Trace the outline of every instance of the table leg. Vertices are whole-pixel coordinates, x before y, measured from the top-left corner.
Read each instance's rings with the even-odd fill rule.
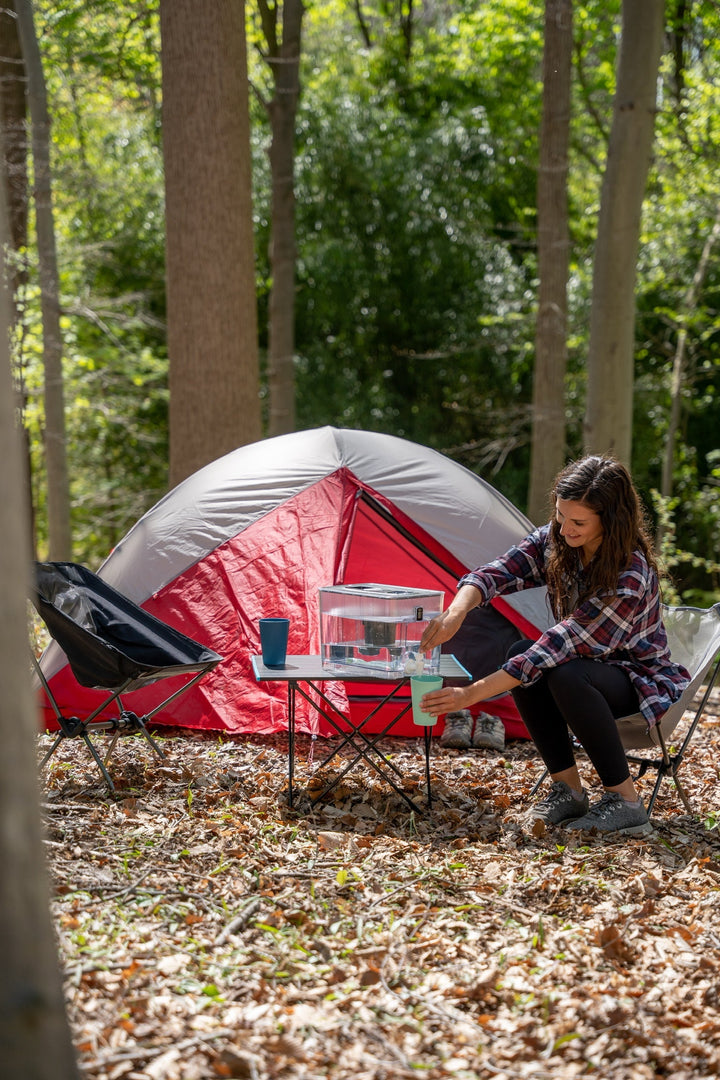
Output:
[[[288,799],[289,807],[293,808],[293,790],[294,768],[295,738],[295,693],[296,685],[293,681],[289,681],[288,686]]]
[[[424,726],[424,739],[425,757],[426,773],[427,795],[427,803],[429,809],[432,805],[431,789],[430,766],[431,726]]]

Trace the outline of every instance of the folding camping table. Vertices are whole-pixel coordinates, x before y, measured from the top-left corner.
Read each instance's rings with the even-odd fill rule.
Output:
[[[264,665],[261,656],[252,656],[253,671],[257,682],[286,682],[288,687],[288,801],[291,808],[294,799],[295,717],[296,695],[300,696],[337,731],[342,740],[316,767],[323,768],[347,745],[356,753],[338,775],[313,798],[314,802],[325,796],[362,760],[372,768],[416,811],[422,812],[420,808],[399,785],[391,773],[402,781],[402,774],[395,764],[379,749],[378,744],[413,706],[409,697],[400,697],[400,690],[410,684],[410,676],[401,675],[393,680],[360,670],[356,676],[324,669],[319,655],[288,655],[284,668],[270,668]],[[354,721],[350,714],[341,713],[325,694],[319,683],[338,682],[372,683],[389,685],[387,693],[363,716]],[[447,681],[471,682],[471,674],[450,654],[442,654],[439,673]],[[379,733],[370,734],[365,730],[372,719],[387,705],[397,709]],[[432,727],[423,727],[428,808],[432,805],[430,780],[429,755]]]

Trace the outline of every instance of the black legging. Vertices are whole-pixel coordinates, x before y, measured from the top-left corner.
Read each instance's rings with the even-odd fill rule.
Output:
[[[619,787],[629,776],[629,767],[614,718],[638,712],[639,704],[637,694],[627,673],[621,667],[599,660],[577,658],[546,671],[540,679],[530,686],[514,688],[512,695],[522,719],[550,773],[556,774],[572,767],[576,763],[569,731],[575,735],[588,755],[605,787]],[[525,651],[533,643],[526,639],[515,644],[508,651],[508,659]]]

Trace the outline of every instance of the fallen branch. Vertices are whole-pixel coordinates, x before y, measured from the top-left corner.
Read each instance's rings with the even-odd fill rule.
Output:
[[[215,941],[215,946],[218,947],[226,942],[230,936],[246,925],[246,924],[254,914],[262,905],[262,898],[256,897],[248,902],[240,913],[228,923]]]
[[[159,1056],[172,1049],[181,1052],[219,1039],[233,1036],[235,1033],[229,1029],[219,1029],[215,1032],[196,1036],[177,1043],[166,1044],[158,1047],[137,1047],[131,1050],[122,1051],[104,1056],[98,1056],[91,1059],[92,1065],[105,1067],[125,1062],[147,1061]]]

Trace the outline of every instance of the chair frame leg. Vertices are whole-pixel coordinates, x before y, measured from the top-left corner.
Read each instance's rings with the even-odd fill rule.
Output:
[[[674,782],[679,796],[687,813],[692,816],[694,812],[683,786],[677,774],[678,769],[682,761],[682,751],[675,755],[671,756],[668,750],[665,738],[660,728],[657,728],[657,735],[661,752],[661,757],[659,761],[628,754],[627,758],[630,763],[640,765],[636,779],[641,778],[648,769],[655,769],[657,774],[651,795],[647,805],[647,813],[651,814],[664,777],[670,777]]]
[[[707,702],[720,674],[720,654],[706,683],[703,695],[677,753],[671,756],[668,750],[665,738],[659,725],[655,728],[662,756],[659,762],[628,755],[628,760],[641,765],[641,769],[638,776],[642,776],[648,767],[658,769],[658,776],[648,806],[648,813],[650,813],[658,793],[663,776],[669,776],[674,782],[679,796],[687,813],[694,817],[695,812],[690,803],[684,787],[679,778],[678,772],[693,735],[704,713]]]
[[[103,777],[112,795],[116,795],[116,789],[106,766],[107,759],[103,761],[96,749],[86,730],[83,730],[80,736],[87,747]]]
[[[43,769],[65,738],[81,738],[96,764],[111,794],[116,795],[116,789],[108,770],[108,765],[122,731],[139,732],[160,758],[165,759],[166,755],[149,733],[146,723],[157,711],[196,683],[204,673],[197,673],[192,680],[185,684],[144,717],[140,717],[124,708],[121,696],[124,690],[130,683],[130,679],[104,701],[85,719],[65,716],[59,708],[45,676],[35,655],[31,653],[33,665],[61,729],[39,764]],[[105,756],[101,757],[90,737],[90,732],[112,731],[113,735]],[[118,717],[105,720],[96,719],[113,701],[117,703],[119,713]]]
[[[529,794],[529,797],[534,797],[545,780],[549,774],[549,770],[545,768],[533,786]]]

